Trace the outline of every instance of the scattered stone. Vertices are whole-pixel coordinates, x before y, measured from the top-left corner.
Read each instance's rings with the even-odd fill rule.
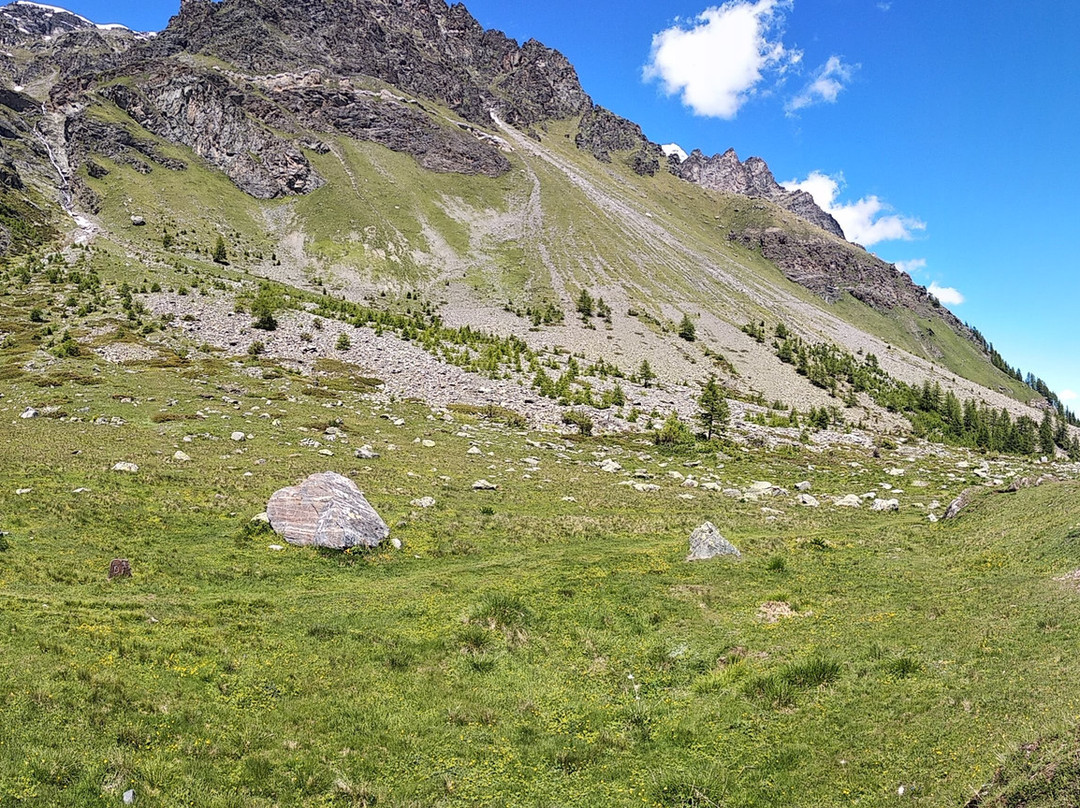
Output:
[[[861,506],[862,500],[858,495],[850,494],[845,496],[836,498],[834,500],[834,505],[841,507],[853,507],[857,508]]]
[[[401,540],[393,536],[390,541],[393,548],[399,550],[403,547]]]
[[[135,792],[132,788],[123,793],[122,799],[124,805],[130,805],[134,803],[135,799]],[[133,217],[132,216],[133,220],[137,217]],[[140,223],[145,224],[145,221]],[[133,225],[135,222],[133,221]]]
[[[938,521],[938,517],[933,513],[929,513],[927,517],[927,520],[931,523],[935,523]]]
[[[290,543],[295,545],[342,549],[358,546],[374,547],[389,536],[389,528],[368,502],[352,480],[335,472],[322,472],[310,476],[298,485],[280,489],[271,496],[266,510],[272,527]]]
[[[655,492],[661,490],[661,486],[650,483],[635,483],[633,486],[634,490],[643,493]]]
[[[131,224],[138,227],[145,226],[146,222],[144,217],[140,215],[131,215],[130,218]]]
[[[976,488],[967,488],[960,495],[949,504],[942,518],[947,520],[955,518],[963,508],[969,504],[974,494],[980,489]]]
[[[250,521],[254,523],[260,523],[268,525],[270,524],[270,520],[268,514],[264,511],[254,516]]]
[[[27,407],[27,409],[21,413],[19,417],[23,419],[29,419],[38,417],[40,415],[39,411],[32,407]]]
[[[135,473],[139,471],[139,468],[137,464],[130,462],[122,461],[115,464],[112,468],[113,471],[129,473]]]
[[[15,490],[15,495],[23,495],[31,493],[33,489],[31,488],[20,488]]]
[[[415,499],[410,502],[411,507],[422,508],[428,508],[433,507],[436,503],[433,497],[427,496]]]
[[[472,490],[485,490],[490,491],[497,490],[498,486],[484,479],[479,479],[472,484]]]
[[[231,433],[230,437],[232,441],[238,442],[245,441],[246,437],[245,433],[241,431],[235,431]]]
[[[72,491],[73,494],[77,494],[90,493],[92,490],[84,487],[79,487]]]
[[[317,453],[323,456],[329,457],[333,456],[333,451],[329,449],[320,449]]]
[[[804,492],[812,490],[812,484],[808,481],[801,481],[795,485],[796,490]]]
[[[479,455],[483,452],[476,446],[472,446],[467,450],[466,454],[471,455]]]
[[[189,462],[192,458],[187,454],[181,450],[177,450],[173,455],[173,459],[179,462]]]
[[[907,470],[900,468],[885,469],[885,474],[892,476],[904,476]]]
[[[128,559],[116,558],[111,561],[109,567],[107,575],[110,580],[119,577],[123,577],[128,578],[132,577],[132,573],[130,563]]]
[[[695,488],[699,487],[699,482],[692,477],[688,477],[681,483],[681,487],[686,488]]]
[[[875,499],[871,506],[871,511],[898,511],[900,506],[899,500],[894,498],[888,499]]]
[[[426,448],[432,448],[436,446],[435,441],[428,439],[424,439],[421,443],[422,446]]]
[[[798,503],[803,506],[808,507],[819,507],[819,501],[813,496],[807,493],[803,493],[798,496]]]
[[[575,502],[577,501],[575,497],[571,496],[563,496],[560,501],[569,502]]]
[[[368,460],[378,459],[380,455],[369,445],[364,445],[353,451],[356,458]]]
[[[275,551],[281,551],[285,549],[285,547],[281,545],[277,544],[268,545],[268,550]]]
[[[690,552],[685,561],[706,560],[719,556],[732,556],[739,559],[741,555],[738,549],[723,537],[713,523],[707,521],[694,530],[689,537]]]
[[[599,466],[601,470],[610,473],[616,473],[623,470],[622,465],[613,459],[608,458],[600,462]]]

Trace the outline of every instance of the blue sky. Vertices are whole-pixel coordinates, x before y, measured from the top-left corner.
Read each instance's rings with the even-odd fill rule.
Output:
[[[799,182],[833,211],[852,239],[909,270],[916,282],[932,287],[961,319],[978,327],[1010,363],[1040,376],[1076,410],[1080,402],[1069,394],[1080,389],[1080,363],[1075,324],[1080,314],[1080,263],[1075,242],[1080,230],[1080,46],[1080,4],[1067,0],[949,0],[735,0],[725,3],[641,0],[473,0],[465,4],[479,21],[522,41],[533,37],[565,53],[577,67],[583,86],[595,101],[641,124],[651,139],[713,154],[733,146],[741,157],[762,156],[781,182]],[[98,22],[120,22],[141,30],[160,30],[179,3],[79,0],[65,6]]]

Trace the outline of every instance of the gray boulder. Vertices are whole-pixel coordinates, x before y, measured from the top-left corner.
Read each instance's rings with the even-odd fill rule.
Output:
[[[311,475],[298,485],[280,489],[271,496],[266,510],[271,526],[291,544],[344,550],[355,546],[376,547],[389,536],[389,528],[368,502],[352,480],[335,472],[324,472]]]
[[[690,552],[685,561],[706,560],[719,556],[731,556],[735,558],[742,558],[739,550],[722,536],[716,527],[711,522],[707,521],[692,532],[689,539]]]
[[[974,495],[980,490],[977,488],[967,488],[955,499],[948,506],[942,518],[947,520],[955,518],[970,502]]]

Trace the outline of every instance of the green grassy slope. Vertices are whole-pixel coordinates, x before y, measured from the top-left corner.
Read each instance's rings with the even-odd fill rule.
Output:
[[[546,450],[497,425],[428,420],[426,408],[395,406],[396,426],[356,393],[342,392],[342,408],[305,393],[308,382],[288,374],[258,381],[219,361],[130,373],[90,359],[71,359],[5,383],[0,441],[0,529],[10,533],[0,557],[0,799],[6,804],[110,805],[129,787],[144,805],[637,805],[892,805],[901,785],[917,805],[960,804],[989,778],[1000,754],[1071,723],[1080,712],[1075,634],[1080,598],[1053,578],[1080,565],[1073,483],[980,498],[954,523],[931,525],[914,503],[948,498],[967,483],[949,462],[926,457],[910,468],[932,487],[904,497],[900,514],[799,508],[784,497],[768,503],[780,512],[768,522],[760,506],[700,490],[689,501],[666,470],[717,476],[730,486],[765,478],[788,487],[808,476],[818,494],[860,492],[882,479],[867,457],[838,450],[822,457],[731,448],[723,465],[706,449],[694,470],[641,444],[588,443]],[[343,556],[298,549],[268,550],[278,538],[240,530],[274,489],[325,468],[353,475],[405,547]],[[744,552],[743,562],[685,563],[686,535],[709,518]],[[655,474],[662,490],[641,495],[591,465],[598,451]],[[104,573],[112,557],[130,558],[135,577],[108,583]],[[764,603],[788,602],[797,614],[771,624],[760,617]],[[28,404],[83,419],[15,417]],[[356,460],[350,450],[365,442],[383,453],[377,461]],[[332,423],[350,436],[346,446],[322,435]],[[134,476],[108,470],[120,459],[140,465]],[[501,485],[497,493],[470,490],[480,476]],[[437,500],[429,511],[409,504],[424,494]],[[228,439],[237,428],[253,436],[240,444]],[[299,441],[317,438],[332,456]],[[466,455],[473,442],[492,455]]]

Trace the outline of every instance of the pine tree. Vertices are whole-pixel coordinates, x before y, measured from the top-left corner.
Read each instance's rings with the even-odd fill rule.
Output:
[[[696,337],[696,326],[687,314],[684,315],[678,329],[678,335],[683,339],[689,342],[695,341]]]
[[[721,431],[728,421],[730,416],[729,407],[721,389],[717,383],[715,376],[710,376],[703,388],[699,401],[699,408],[698,419],[705,431],[707,440],[711,440],[715,431]]]
[[[224,265],[228,263],[228,256],[224,238],[219,233],[212,255],[212,260],[216,263]]]
[[[648,361],[649,360],[643,360],[637,372],[637,380],[643,387],[650,387],[656,377]]]

